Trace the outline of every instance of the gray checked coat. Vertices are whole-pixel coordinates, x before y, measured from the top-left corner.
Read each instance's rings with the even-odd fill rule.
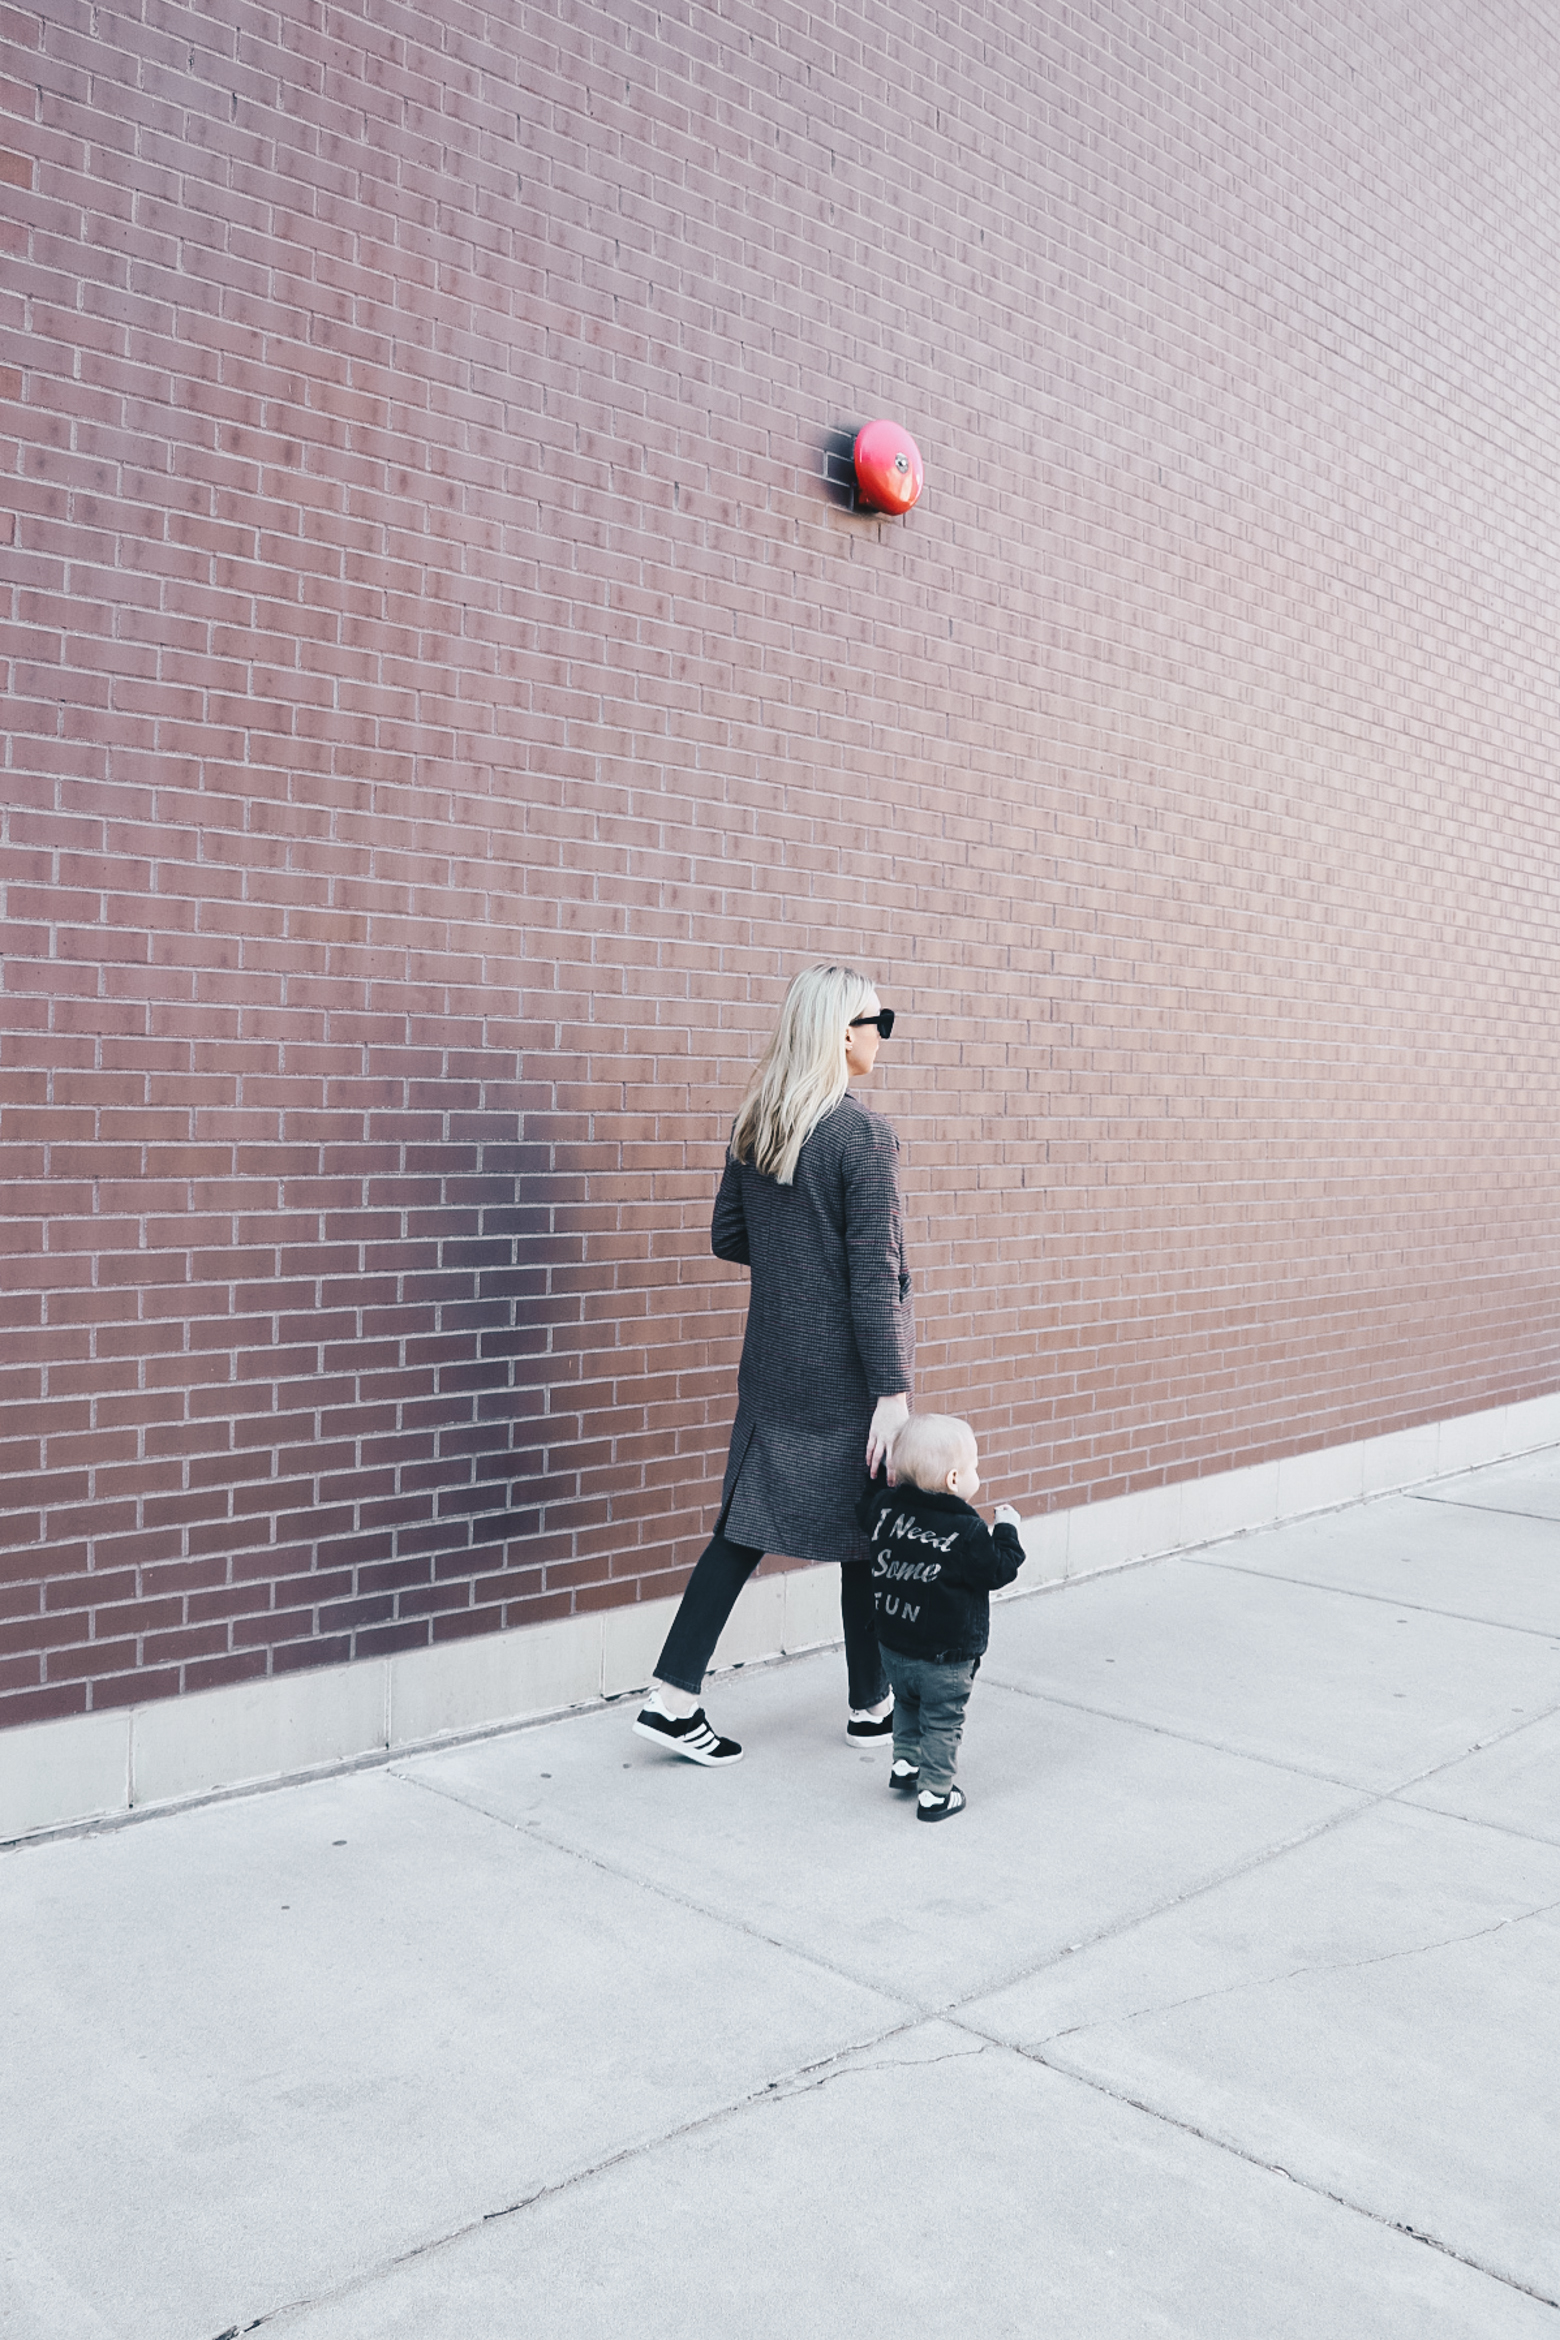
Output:
[[[751,1266],[750,1303],[738,1382],[739,1401],[723,1489],[724,1531],[734,1541],[803,1560],[843,1562],[865,1559],[868,1548],[853,1516],[864,1478],[866,1440],[876,1398],[909,1390],[915,1353],[911,1280],[906,1270],[896,1169],[897,1140],[890,1125],[847,1094],[808,1135],[790,1187],[728,1156],[714,1211],[711,1244],[717,1257]]]

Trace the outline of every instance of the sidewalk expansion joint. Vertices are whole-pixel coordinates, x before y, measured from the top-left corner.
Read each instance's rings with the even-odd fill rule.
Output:
[[[982,1683],[1015,1696],[1086,1715],[1278,1771],[1286,1776],[1313,1781],[1352,1794],[1363,1793],[1360,1782],[1304,1764],[1202,1735],[1185,1728],[1057,1692],[1006,1679],[982,1665]]]
[[[1560,1651],[1560,1635],[1555,1630],[1511,1623],[1506,1620],[1446,1609],[1433,1603],[1417,1601],[1399,1593],[1390,1594],[1352,1586],[1337,1585],[1276,1569],[1259,1569],[1232,1560],[1226,1561],[1198,1554],[1188,1556],[1188,1565],[1217,1569],[1226,1574],[1238,1574],[1258,1582],[1287,1585],[1420,1614],[1544,1641]]]
[[[1391,1798],[1402,1810],[1423,1815],[1458,1826],[1496,1834],[1525,1845],[1556,1851],[1560,1849],[1560,1839],[1545,1835],[1485,1816],[1454,1810],[1437,1803],[1416,1801],[1400,1790]]]
[[[613,1880],[640,1889],[744,1938],[799,1960],[835,1980],[869,1992],[886,2005],[907,2009],[913,2022],[931,2018],[937,2011],[896,1990],[885,1988],[820,1955],[816,1950],[778,1936],[667,1884],[549,1831],[540,1821],[511,1819],[432,1781],[393,1769],[390,1775],[408,1786],[438,1797],[523,1839],[534,1841]]]
[[[1495,2283],[1553,2309],[1560,2309],[1560,2299],[1425,2230],[1419,2229],[1246,2148],[1187,2119],[1032,2049],[1018,2048],[1013,2051],[1035,2065],[1226,2154],[1255,2170],[1279,2177],[1307,2193],[1432,2250]],[[969,2025],[975,2036],[985,2036]]]
[[[1256,1873],[1370,1811],[1389,1798],[1383,1795],[1356,1804],[1290,1837],[1262,1847],[1184,1889],[1164,1896],[1146,1907],[1121,1916],[1080,1939],[1004,1973],[938,2010],[943,2020],[965,2023],[962,2011],[1107,1943],[1118,1940],[1159,1918]]]
[[[1447,1509],[1475,1512],[1486,1518],[1519,1518],[1537,1521],[1553,1526],[1560,1526],[1560,1521],[1551,1513],[1529,1511],[1515,1507],[1478,1503],[1454,1496],[1428,1494],[1419,1489],[1410,1489],[1401,1491],[1417,1500],[1436,1504]]]
[[[1513,1912],[1495,1922],[1462,1933],[1351,1958],[1316,1961],[1269,1974],[1246,1977],[1205,1990],[1065,2026],[1057,2032],[1046,2034],[1033,2044],[1038,2048],[1094,2032],[1103,2032],[1246,1993],[1272,1989],[1297,1980],[1341,1974],[1420,1957],[1490,1938],[1507,1930],[1560,1911],[1560,1897],[1543,1904]]]
[[[484,2212],[352,2276],[303,2297],[279,2304],[249,2321],[228,2326],[212,2340],[243,2340],[243,2335],[284,2326],[286,2322],[369,2289],[397,2271],[414,2266],[470,2240],[494,2226],[622,2167],[752,2110],[802,2096],[847,2073],[830,2070],[846,2058],[878,2049],[934,2019],[916,2016],[763,2083],[651,2136],[620,2147],[551,2180],[543,2181],[513,2201]],[[971,2060],[996,2043],[982,2039],[975,2047],[934,2056],[860,2067],[865,2070],[896,2069],[954,2060]]]
[[[1411,1788],[1420,1787],[1481,1749],[1495,1746],[1559,1712],[1559,1706],[1513,1725],[1383,1790],[1362,1790],[1343,1781],[1327,1782],[1348,1790],[1357,1800],[1296,1834],[1260,1848],[1202,1880],[1134,1912],[1123,1915],[1077,1941],[1012,1970],[939,2010],[947,2021],[964,2021],[959,2011],[1109,1942],[1118,1940],[1174,1910],[1248,1877],[1389,1805],[1417,1813],[1428,1808],[1399,1802]],[[1145,1722],[1138,1726],[1175,1739],[1187,1735]],[[1460,1815],[1442,1815],[1429,1808],[1433,1817],[1456,1819],[1462,1825],[1483,1826]],[[1049,1694],[1019,1690],[1018,1694],[1047,1700]],[[1270,1758],[1251,1757],[1280,1769],[1289,1769]],[[1209,1747],[1214,1743],[1191,1738],[1189,1743]],[[1218,1753],[1239,1754],[1237,1750],[1219,1746]],[[1314,1778],[1326,1776],[1305,1771],[1298,1776]],[[1072,1706],[1071,1700],[1048,1700],[1053,1703]],[[1099,1714],[1104,1710],[1082,1707],[1085,1712]],[[1549,1839],[1522,1839],[1545,1845]],[[1108,1716],[1125,1722],[1135,1718]],[[996,1682],[998,1688],[1016,1687]]]
[[[1466,1749],[1443,1758],[1393,1790],[1394,1795],[1406,1793],[1409,1788],[1421,1785],[1468,1760],[1472,1755],[1500,1746],[1560,1714],[1560,1699],[1552,1705],[1523,1715],[1522,1719],[1507,1724],[1484,1738],[1472,1742]]]

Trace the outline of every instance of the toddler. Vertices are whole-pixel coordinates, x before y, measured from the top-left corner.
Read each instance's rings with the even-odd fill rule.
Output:
[[[894,1695],[892,1789],[918,1795],[917,1818],[933,1823],[963,1810],[966,1798],[954,1782],[955,1762],[970,1690],[989,1637],[989,1592],[1013,1581],[1024,1559],[1014,1508],[998,1505],[995,1531],[989,1530],[972,1505],[979,1486],[977,1442],[969,1423],[956,1417],[912,1414],[891,1449],[894,1485],[872,1480],[857,1507],[857,1522],[871,1538],[871,1568],[877,1633]]]

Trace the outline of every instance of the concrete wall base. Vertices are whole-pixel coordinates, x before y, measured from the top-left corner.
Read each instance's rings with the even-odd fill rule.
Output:
[[[0,1732],[0,1841],[343,1764],[588,1704],[644,1688],[676,1604],[666,1599],[587,1613],[497,1635]],[[1560,1442],[1560,1392],[1518,1404],[1051,1513],[1023,1522],[1027,1563],[1010,1597],[1345,1504]],[[746,1587],[714,1655],[718,1669],[823,1646],[839,1640],[838,1572],[821,1566],[758,1578]]]

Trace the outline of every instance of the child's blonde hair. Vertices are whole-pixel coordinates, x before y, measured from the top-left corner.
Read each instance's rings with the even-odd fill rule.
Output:
[[[874,987],[870,979],[855,969],[824,963],[805,969],[793,980],[771,1036],[734,1123],[730,1143],[734,1158],[791,1185],[801,1148],[815,1126],[844,1097],[849,1081],[843,1041],[852,1018],[863,1012]]]
[[[899,1432],[892,1449],[892,1468],[897,1481],[906,1481],[927,1492],[943,1492],[949,1472],[978,1457],[977,1441],[971,1425],[962,1418],[936,1414],[912,1414]]]

